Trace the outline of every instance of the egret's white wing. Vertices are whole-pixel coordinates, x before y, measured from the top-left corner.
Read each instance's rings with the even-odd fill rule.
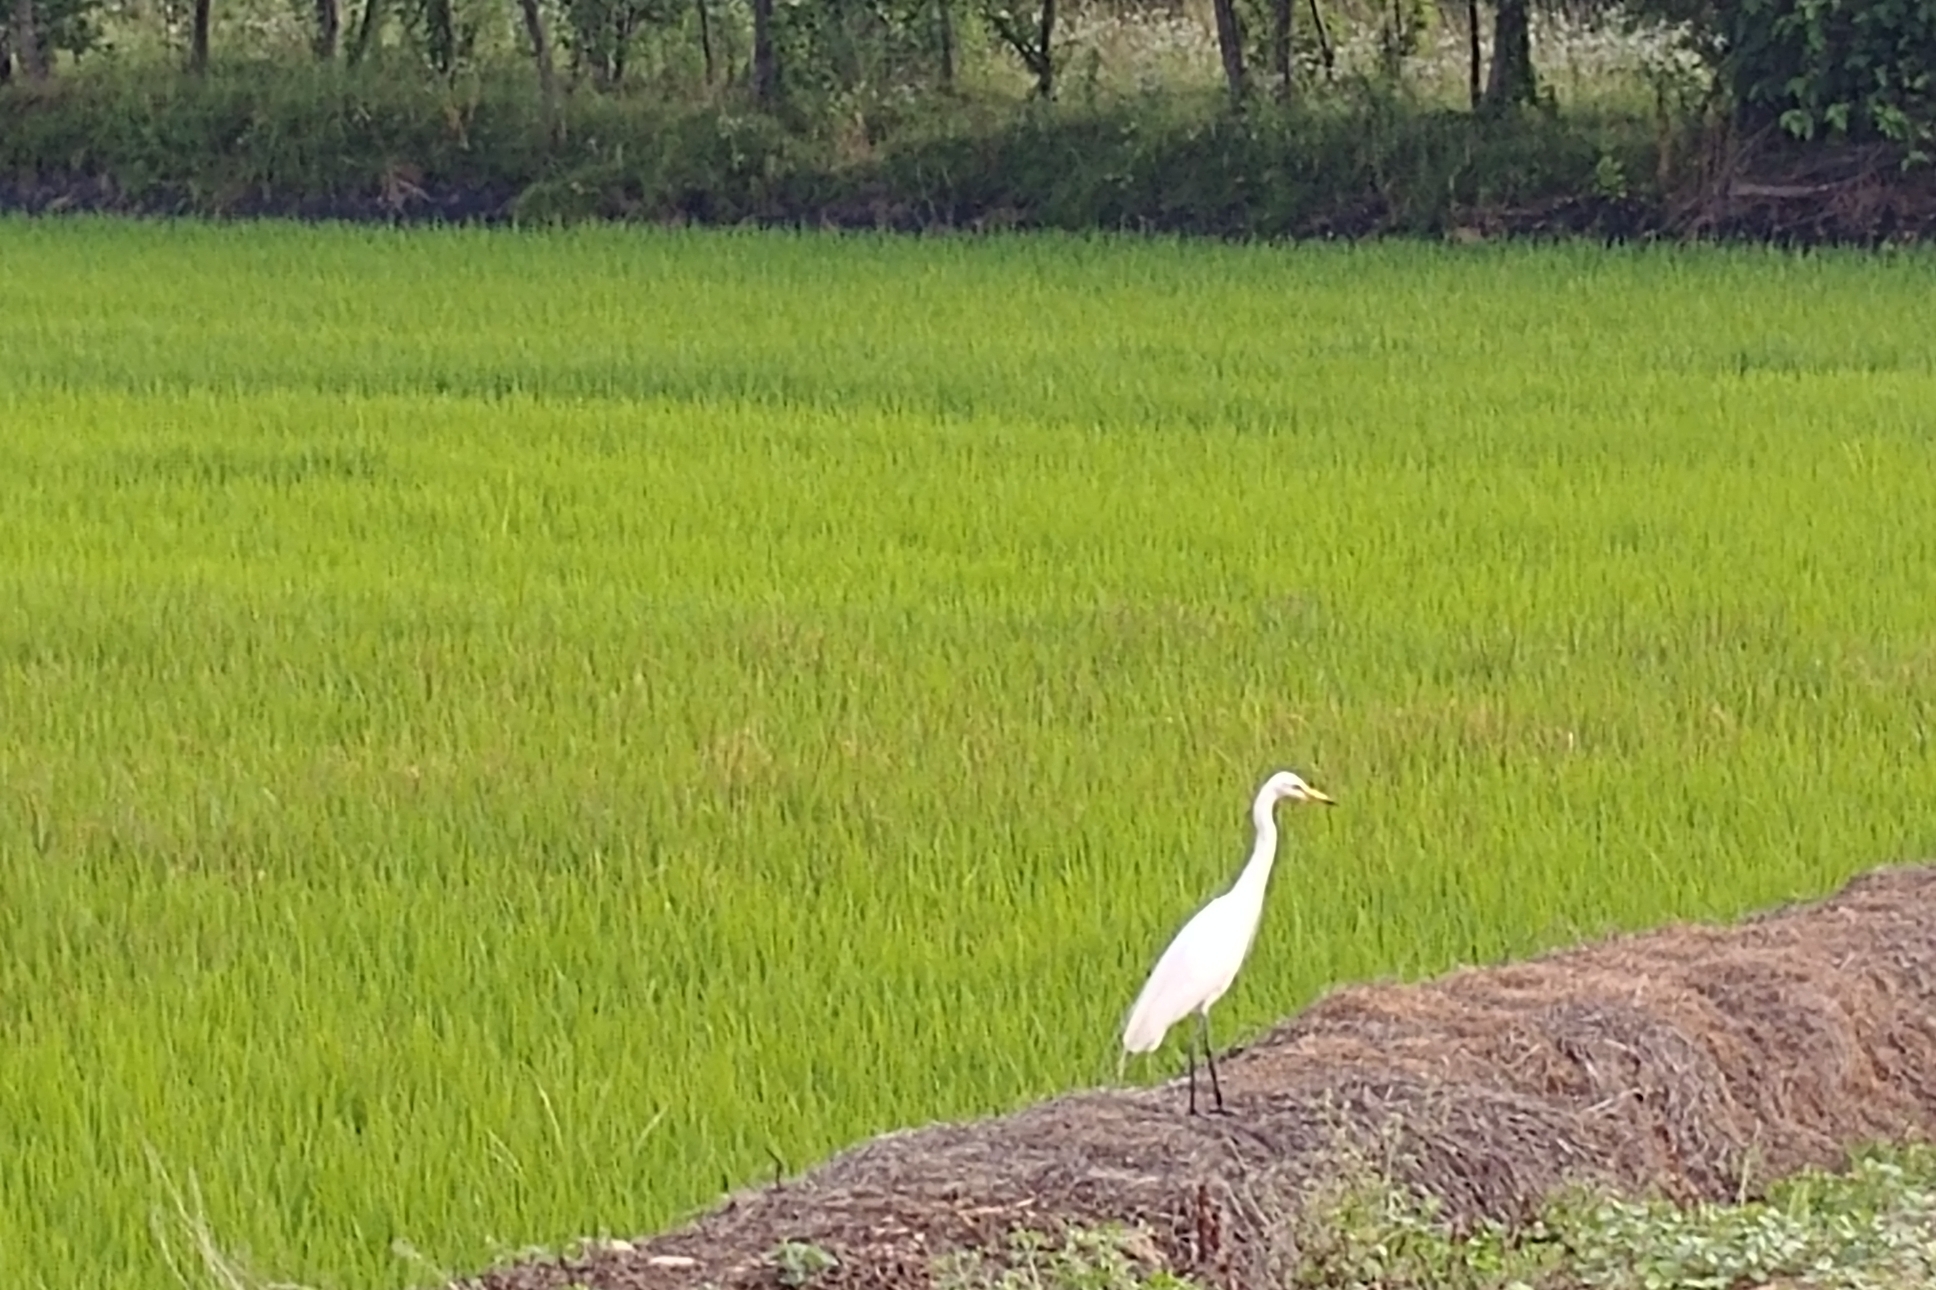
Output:
[[[1232,982],[1245,946],[1229,934],[1220,898],[1207,904],[1183,927],[1162,954],[1132,1008],[1124,1029],[1124,1048],[1131,1053],[1150,1052],[1159,1046],[1171,1025],[1221,995]]]

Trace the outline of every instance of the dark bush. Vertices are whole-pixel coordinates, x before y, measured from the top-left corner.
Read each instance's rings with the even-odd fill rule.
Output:
[[[564,99],[562,131],[551,133],[528,79],[507,74],[430,78],[368,63],[361,66],[217,66],[204,78],[123,69],[65,76],[42,86],[0,88],[0,173],[20,184],[92,180],[130,209],[315,213],[405,214],[447,211],[547,220],[593,217],[931,226],[992,223],[1072,229],[1125,228],[1240,236],[1442,230],[1471,213],[1589,195],[1608,167],[1623,175],[1651,175],[1652,123],[1532,114],[1486,121],[1366,89],[1293,109],[1256,105],[1235,114],[1218,98],[1093,107],[951,103],[903,117],[884,138],[856,143],[735,106],[686,106],[580,90]],[[490,206],[437,200],[452,193],[492,193]]]
[[[1637,11],[1688,23],[1698,47],[1728,90],[1742,119],[1750,125],[1777,125],[1799,140],[1833,139],[1850,142],[1887,141],[1898,146],[1907,161],[1926,161],[1936,138],[1936,0],[1632,0]]]

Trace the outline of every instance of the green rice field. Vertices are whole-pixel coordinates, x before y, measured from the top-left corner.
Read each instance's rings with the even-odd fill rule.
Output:
[[[1118,1025],[1162,942],[1243,860],[1254,785],[1288,765],[1341,799],[1336,812],[1295,811],[1252,960],[1216,1016],[1219,1040],[1240,1041],[1344,981],[1430,973],[1677,918],[1727,918],[1936,851],[1936,256],[1585,247],[1246,247],[1067,237],[899,240],[749,232],[372,230],[0,220],[0,1286],[114,1290],[212,1283],[194,1234],[260,1275],[338,1290],[429,1284],[529,1246],[640,1232],[888,1127],[991,1113],[1116,1076]],[[1129,1078],[1179,1072],[1178,1039]]]

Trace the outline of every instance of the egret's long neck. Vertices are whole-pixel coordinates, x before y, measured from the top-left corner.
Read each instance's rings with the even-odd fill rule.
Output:
[[[1249,860],[1232,889],[1232,895],[1241,893],[1243,898],[1261,904],[1277,852],[1278,832],[1274,814],[1275,799],[1261,794],[1253,804],[1252,815],[1255,831],[1255,843]]]

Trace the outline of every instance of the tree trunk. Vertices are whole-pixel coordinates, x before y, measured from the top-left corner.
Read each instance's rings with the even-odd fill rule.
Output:
[[[355,35],[348,50],[348,60],[351,65],[359,64],[370,49],[380,18],[381,0],[365,0],[365,6]]]
[[[1046,100],[1054,98],[1054,71],[1053,44],[1055,20],[1055,0],[1042,0],[1034,32],[1025,30],[1007,3],[991,3],[984,6],[983,13],[1001,41],[1010,47],[1037,80],[1032,94]]]
[[[1271,33],[1270,52],[1271,72],[1279,102],[1289,103],[1293,96],[1293,22],[1294,0],[1271,0]]]
[[[340,37],[341,15],[339,0],[315,0],[316,26],[313,49],[316,60],[329,61],[336,57]]]
[[[779,70],[773,42],[773,0],[752,0],[753,26],[753,87],[756,101],[763,106],[770,106],[777,100],[779,88]]]
[[[704,72],[704,82],[709,89],[716,83],[716,59],[711,27],[711,19],[708,0],[695,0]]]
[[[1037,77],[1036,93],[1045,101],[1054,99],[1054,87],[1053,39],[1056,13],[1055,0],[1042,0],[1042,5],[1037,46],[1039,59],[1036,69]]]
[[[1482,72],[1483,60],[1480,28],[1481,18],[1478,0],[1467,0],[1469,59],[1468,76],[1469,102],[1472,110],[1477,113],[1482,103]]]
[[[940,79],[944,89],[951,91],[955,88],[956,70],[955,40],[952,16],[952,0],[937,0],[936,9],[937,37]]]
[[[1313,22],[1314,32],[1318,41],[1321,59],[1327,83],[1332,79],[1335,61],[1335,52],[1330,40],[1318,6],[1318,0],[1309,0],[1309,7]]]
[[[1534,102],[1537,87],[1530,49],[1530,0],[1497,0],[1495,38],[1489,82],[1484,97],[1484,105],[1495,112],[1516,104]]]
[[[623,86],[626,71],[630,42],[635,37],[638,9],[632,4],[621,0],[611,6],[609,21],[609,45],[599,57],[594,75],[603,91],[614,92]]]
[[[519,0],[520,11],[526,36],[531,46],[539,84],[542,111],[548,137],[555,141],[559,131],[559,120],[557,114],[555,76],[552,51],[539,0]]]
[[[189,57],[189,68],[192,73],[199,75],[206,72],[209,54],[210,11],[211,0],[194,0],[191,31],[191,43]]]
[[[11,39],[23,78],[30,81],[44,80],[51,70],[39,28],[34,0],[15,0],[12,21]]]
[[[449,76],[455,70],[456,56],[455,23],[451,0],[427,0],[423,7],[425,50],[433,67],[440,75]]]
[[[1228,92],[1233,102],[1241,102],[1245,94],[1246,80],[1243,56],[1243,38],[1234,0],[1212,0],[1220,54]]]
[[[15,0],[13,41],[20,68],[25,79],[32,81],[45,80],[51,73],[51,62],[45,34],[41,29],[34,0]]]

